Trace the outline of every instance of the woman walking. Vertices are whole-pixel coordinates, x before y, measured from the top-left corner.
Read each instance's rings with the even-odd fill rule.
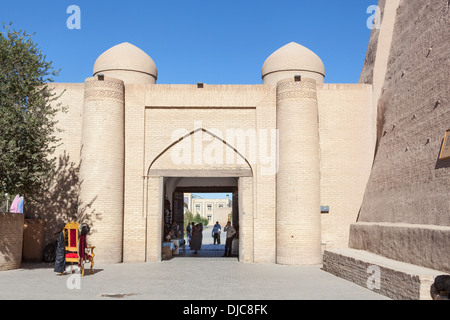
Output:
[[[202,236],[203,228],[201,223],[198,224],[193,227],[192,232],[192,238],[190,248],[193,250],[195,250],[194,255],[195,253],[196,255],[201,248],[202,242]]]

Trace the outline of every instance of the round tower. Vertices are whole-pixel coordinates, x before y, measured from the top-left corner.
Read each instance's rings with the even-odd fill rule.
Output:
[[[312,51],[292,41],[271,54],[264,63],[262,70],[263,84],[276,85],[277,95],[277,128],[279,132],[279,151],[277,181],[277,202],[276,225],[277,234],[276,253],[277,263],[298,265],[307,264],[317,264],[322,262],[321,236],[320,197],[320,158],[317,92],[316,85],[324,83],[325,69],[321,59]]]
[[[94,65],[93,74],[95,76],[100,74],[114,78],[121,79],[126,84],[138,83],[149,84],[155,84],[157,79],[157,68],[152,58],[139,48],[129,43],[125,42],[117,45],[109,49],[99,56]]]
[[[276,85],[278,81],[289,78],[294,78],[295,75],[301,75],[305,78],[313,79],[318,83],[324,83],[325,73],[325,68],[321,59],[312,51],[305,47],[294,42],[291,42],[272,53],[266,60],[262,68],[262,74],[263,84],[271,84]]]
[[[276,100],[277,128],[279,132],[279,159],[276,181],[277,185],[276,198],[277,207],[276,216],[276,255],[277,263],[298,265],[307,264],[317,264],[322,262],[321,243],[320,186],[320,155],[317,92],[316,85],[324,83],[325,71],[324,65],[319,57],[312,51],[296,43],[292,42],[277,50],[267,58],[262,68],[262,75],[263,83],[276,86]]]
[[[277,127],[279,131],[279,169],[277,175],[277,210],[276,217],[277,239],[277,263],[298,265],[307,264],[317,264],[322,262],[321,241],[320,192],[320,158],[317,97],[315,80],[295,77],[279,81],[277,85]]]
[[[124,81],[112,78],[100,76],[86,79],[85,83],[84,102],[82,121],[82,130],[80,174],[80,187],[78,211],[82,221],[87,223],[92,227],[88,240],[89,244],[95,246],[95,260],[110,263],[122,262],[124,184]]]

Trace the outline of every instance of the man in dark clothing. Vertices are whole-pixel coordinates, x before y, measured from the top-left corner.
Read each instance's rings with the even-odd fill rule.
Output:
[[[64,230],[62,230],[59,234],[58,236],[56,248],[56,253],[55,260],[54,271],[59,273],[61,274],[65,272],[65,249],[64,234]]]

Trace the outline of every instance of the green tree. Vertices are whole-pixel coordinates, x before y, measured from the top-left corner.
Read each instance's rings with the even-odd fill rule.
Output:
[[[194,216],[193,221],[195,224],[202,223],[203,226],[207,226],[209,222],[210,221],[206,218],[201,217],[199,213],[198,213]]]
[[[188,224],[189,224],[194,221],[194,218],[192,213],[188,210],[186,210],[186,212],[184,214],[184,227],[186,228]]]
[[[32,36],[21,30],[17,31],[11,28],[11,23],[6,27],[3,23],[3,28],[0,34],[0,188],[3,194],[7,192],[12,195],[18,194],[31,198],[43,189],[55,165],[56,158],[52,155],[59,141],[54,134],[57,130],[55,116],[59,111],[63,110],[61,104],[55,102],[61,95],[56,95],[48,85],[59,72],[54,70],[51,62],[46,62],[46,57],[32,39]]]

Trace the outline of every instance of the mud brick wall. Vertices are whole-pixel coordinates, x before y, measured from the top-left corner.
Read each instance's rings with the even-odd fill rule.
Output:
[[[0,271],[16,269],[20,267],[22,259],[23,229],[24,229],[24,215],[16,213],[0,213]]]

